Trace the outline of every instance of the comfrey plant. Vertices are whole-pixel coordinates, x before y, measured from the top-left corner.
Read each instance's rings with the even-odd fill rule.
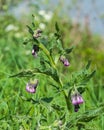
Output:
[[[26,91],[33,95],[39,94],[36,90],[40,88],[41,81],[37,78],[36,80],[35,76],[40,74],[40,76],[42,75],[46,75],[46,88],[49,84],[53,87],[51,91],[53,95],[52,97],[44,97],[44,95],[48,95],[48,93],[44,93],[43,96],[38,99],[40,100],[30,99],[26,101],[32,101],[34,105],[38,104],[37,110],[39,114],[35,115],[36,126],[34,126],[34,129],[51,129],[68,130],[75,127],[79,129],[87,127],[86,126],[86,122],[88,122],[97,116],[97,114],[91,114],[88,110],[86,114],[86,110],[81,108],[83,103],[85,107],[86,102],[84,98],[83,97],[83,93],[89,89],[86,86],[86,84],[94,74],[95,70],[93,72],[89,72],[89,69],[91,61],[89,61],[87,65],[81,71],[74,73],[69,73],[70,77],[68,78],[68,82],[64,80],[63,76],[65,77],[65,73],[64,75],[59,71],[61,70],[60,66],[66,69],[68,73],[70,70],[70,65],[72,65],[71,61],[69,59],[69,55],[72,51],[74,47],[68,48],[64,48],[62,45],[62,39],[61,32],[57,23],[55,25],[55,33],[52,35],[45,35],[45,32],[41,30],[35,24],[33,20],[31,27],[27,26],[30,34],[28,38],[24,41],[25,46],[27,44],[31,46],[31,56],[33,56],[33,60],[35,63],[36,58],[39,58],[39,66],[34,68],[30,70],[25,70],[19,73],[12,76],[10,77],[34,77],[35,79],[33,82],[30,78],[29,81],[26,85]],[[57,96],[61,97],[60,98],[59,97],[57,101]],[[59,103],[59,98],[60,100],[61,103]],[[42,104],[46,103],[45,106]],[[83,111],[80,111],[80,107],[81,109]],[[47,76],[49,77],[47,80]]]

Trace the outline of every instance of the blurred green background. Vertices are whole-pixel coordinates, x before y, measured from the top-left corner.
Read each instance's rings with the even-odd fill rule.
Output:
[[[88,101],[86,101],[86,107],[88,108],[92,107],[97,107],[98,104],[103,103],[104,87],[104,60],[103,62],[104,56],[104,43],[103,34],[104,36],[103,29],[103,10],[99,11],[100,5],[104,4],[103,0],[99,5],[95,0],[92,0],[92,3],[86,3],[89,1],[85,0],[82,6],[81,2],[83,1],[69,0],[71,2],[65,1],[40,0],[36,1],[34,0],[28,1],[30,0],[0,0],[0,130],[32,130],[35,124],[37,123],[35,119],[35,115],[39,111],[34,107],[32,103],[26,102],[21,98],[24,97],[29,98],[33,96],[29,95],[25,90],[25,86],[29,79],[30,78],[8,78],[9,75],[17,73],[22,70],[34,68],[33,67],[38,64],[33,59],[31,55],[31,45],[24,46],[23,43],[24,39],[27,37],[28,33],[26,26],[32,22],[32,14],[36,15],[36,21],[39,26],[46,34],[46,35],[51,36],[55,30],[54,26],[56,21],[58,22],[60,29],[62,33],[63,41],[63,46],[67,48],[68,47],[74,46],[74,49],[70,56],[70,61],[71,65],[68,70],[61,67],[63,73],[66,74],[67,78],[71,78],[66,72],[73,72],[79,70],[86,64],[88,60],[92,61],[91,69],[96,69],[96,73],[93,79],[88,83],[91,93],[91,100],[87,94]],[[104,130],[104,119],[103,114],[97,119],[89,123],[91,126],[90,128],[93,130]],[[46,82],[44,82],[46,79],[42,77],[39,77],[41,81],[40,86],[38,90],[38,95],[35,95],[34,98],[38,98],[41,94],[46,95],[46,91],[48,96],[52,95],[51,91],[46,88]],[[92,13],[90,13],[90,4],[94,7]],[[95,22],[93,21],[91,21],[91,17],[94,17]],[[89,4],[85,9],[81,8],[84,7]],[[30,124],[31,116],[33,119]],[[96,13],[96,19],[95,17],[94,10]],[[80,14],[85,11],[85,14]],[[33,111],[35,114],[32,116]],[[94,26],[92,26],[93,22],[94,22]],[[60,99],[59,103],[62,101]]]

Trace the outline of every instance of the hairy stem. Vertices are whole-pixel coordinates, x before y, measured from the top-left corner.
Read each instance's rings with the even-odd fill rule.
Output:
[[[50,54],[50,53],[42,43],[39,43],[39,48],[43,50],[44,54],[45,53],[49,60],[53,68],[57,71],[57,69],[54,61],[51,55]],[[62,92],[64,96],[66,103],[68,111],[72,110],[70,108],[70,103],[68,97],[63,89]],[[59,77],[59,82],[60,88],[63,88],[63,85],[61,79]]]
[[[71,109],[70,104],[70,102],[67,95],[66,94],[64,90],[62,90],[62,92],[64,96],[66,103],[68,111],[72,110]],[[59,83],[61,88],[63,88],[63,85],[61,80],[60,78]]]
[[[50,55],[50,53],[42,43],[39,43],[39,48],[42,49],[44,53],[45,53],[49,60],[53,68],[56,69],[56,67],[53,59]]]

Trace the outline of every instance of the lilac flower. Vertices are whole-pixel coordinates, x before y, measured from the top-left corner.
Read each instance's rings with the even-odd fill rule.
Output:
[[[37,52],[39,51],[39,47],[37,45],[33,45],[32,54],[34,57],[37,57]]]
[[[38,80],[37,79],[33,82],[31,82],[27,83],[26,87],[26,91],[30,93],[35,93],[36,91],[37,86],[38,84]]]
[[[64,65],[65,66],[69,66],[70,64],[68,60],[68,58],[67,60],[64,56],[60,56],[60,60]]]
[[[63,64],[65,65],[63,66],[69,66],[69,61],[66,59],[65,59]]]
[[[73,106],[74,104],[74,109],[76,113],[80,107],[78,106],[84,102],[84,101],[81,95],[77,92],[75,92],[75,93],[71,95],[71,99]]]

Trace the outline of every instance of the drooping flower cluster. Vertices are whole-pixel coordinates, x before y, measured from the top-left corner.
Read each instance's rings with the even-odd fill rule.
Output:
[[[37,32],[33,34],[33,37],[36,38],[41,37],[42,30],[39,29],[35,31]]]
[[[26,87],[26,91],[30,93],[35,93],[36,91],[37,86],[38,84],[38,80],[36,78],[34,81],[27,83]]]
[[[80,107],[79,105],[83,103],[84,101],[81,95],[78,91],[75,91],[71,96],[71,101],[74,106],[74,111],[77,112]]]
[[[65,66],[69,66],[70,64],[68,60],[68,59],[65,58],[65,56],[60,56],[60,60],[64,65]]]
[[[32,54],[34,57],[37,57],[37,52],[39,51],[39,47],[37,45],[33,45]],[[39,29],[35,31],[37,32],[33,34],[33,38],[37,39],[37,38],[41,37],[42,30]]]

